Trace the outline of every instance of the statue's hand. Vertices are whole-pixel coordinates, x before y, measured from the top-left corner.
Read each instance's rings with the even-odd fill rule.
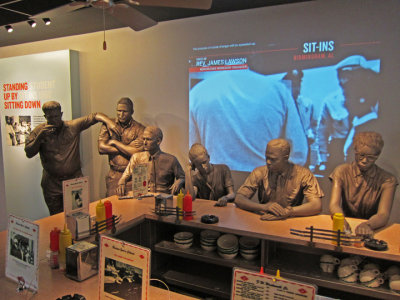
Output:
[[[171,194],[173,195],[177,194],[177,193],[182,186],[184,182],[185,181],[181,179],[177,179],[171,187]]]
[[[138,138],[133,141],[133,145],[137,148],[141,148],[143,145],[143,140],[139,138]]]
[[[226,196],[222,196],[222,197],[218,199],[217,204],[216,202],[215,206],[219,206],[222,207],[227,206],[227,201],[228,203]]]
[[[117,195],[120,196],[124,196],[125,194],[125,184],[119,184],[117,188]]]
[[[287,213],[284,207],[283,207],[279,204],[273,201],[266,211],[275,215],[276,216],[282,216],[286,214]]]
[[[373,237],[374,232],[372,228],[370,226],[368,222],[369,221],[367,221],[358,225],[355,229],[355,233],[356,235],[365,236]]]
[[[46,136],[51,135],[55,133],[57,129],[58,128],[54,125],[53,125],[48,124],[44,126],[41,130],[40,135],[42,136]]]
[[[106,124],[108,130],[109,130],[111,136],[113,132],[114,133],[118,136],[121,136],[122,133],[119,127],[117,127],[116,123],[114,121],[110,120],[108,120]]]

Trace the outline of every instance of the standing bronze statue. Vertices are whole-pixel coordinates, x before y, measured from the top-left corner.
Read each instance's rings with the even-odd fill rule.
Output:
[[[342,213],[347,217],[366,219],[368,220],[361,223],[355,229],[356,235],[373,235],[374,230],[386,225],[389,219],[395,192],[398,182],[394,176],[376,165],[375,163],[381,153],[384,143],[380,134],[375,132],[360,132],[355,135],[353,141],[355,156],[355,161],[351,163],[347,163],[340,165],[329,175],[332,182],[332,188],[330,202],[330,210],[331,214],[338,213]],[[345,229],[351,231],[349,223],[345,222]]]
[[[153,126],[149,126],[145,128],[143,135],[143,147],[145,151],[133,154],[123,174],[118,183],[117,194],[122,197],[126,192],[126,184],[131,177],[135,166],[139,164],[148,164],[148,186],[150,192],[161,193],[176,194],[184,184],[185,174],[177,158],[170,154],[161,151],[160,146],[163,138],[163,134],[160,128]]]
[[[266,159],[266,165],[255,168],[251,173],[237,192],[235,200],[236,205],[242,209],[256,212],[262,214],[261,219],[270,221],[275,220],[284,219],[289,217],[314,215],[320,213],[322,208],[321,200],[323,193],[315,177],[308,169],[292,163],[288,161],[290,150],[290,146],[287,140],[281,139],[275,139],[268,142],[265,155]],[[256,192],[258,192],[258,202],[251,200]]]
[[[191,193],[193,201],[197,197],[203,199],[215,200],[217,206],[226,206],[228,202],[233,202],[235,197],[233,181],[229,167],[223,164],[210,164],[210,157],[204,146],[198,143],[194,143],[189,151],[189,158],[191,163],[188,165],[185,171],[185,188]]]
[[[110,169],[106,177],[106,196],[108,197],[117,193],[118,182],[126,168],[132,155],[143,150],[143,142],[142,138],[144,129],[143,125],[132,118],[134,111],[134,105],[130,98],[124,97],[117,102],[117,118],[114,120],[116,124],[116,132],[110,132],[104,123],[101,128],[98,139],[98,149],[100,154],[108,154]]]
[[[32,158],[39,152],[43,169],[41,185],[45,201],[51,215],[58,213],[63,211],[63,204],[62,181],[83,176],[81,169],[80,152],[79,154],[80,134],[82,131],[99,122],[103,122],[111,130],[115,130],[115,124],[105,115],[101,113],[93,113],[83,117],[68,121],[63,121],[62,116],[61,105],[55,101],[50,101],[43,104],[42,109],[47,122],[37,125],[30,134],[25,144],[25,150],[27,158]]]

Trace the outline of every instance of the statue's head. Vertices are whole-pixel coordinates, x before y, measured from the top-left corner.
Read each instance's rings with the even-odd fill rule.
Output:
[[[194,143],[191,147],[189,151],[189,158],[192,164],[192,167],[197,168],[203,176],[210,173],[211,169],[210,161],[210,157],[206,149],[203,145],[199,143]]]
[[[284,139],[273,139],[268,142],[265,155],[266,157],[266,163],[269,170],[276,172],[280,172],[284,171],[288,164],[288,160],[290,152],[290,145],[288,141]]]
[[[382,137],[379,133],[375,132],[358,132],[354,137],[353,142],[355,154],[355,160],[358,166],[361,171],[365,171],[369,169],[374,165],[380,154],[383,148],[384,144]]]
[[[131,99],[127,97],[123,97],[118,101],[117,106],[117,117],[119,122],[123,124],[127,123],[131,118],[133,113],[134,113],[134,105]]]
[[[160,145],[161,143],[163,138],[163,134],[161,129],[155,126],[149,126],[145,128],[143,135],[143,143],[144,149],[145,151],[149,151],[150,155],[155,153],[160,149]]]
[[[58,128],[62,126],[62,115],[61,106],[59,102],[55,101],[48,101],[43,104],[42,109],[44,113],[44,117],[46,118],[47,122],[47,124],[52,125],[53,125]]]

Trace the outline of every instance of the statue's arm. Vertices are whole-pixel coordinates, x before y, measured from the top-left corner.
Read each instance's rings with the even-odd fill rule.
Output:
[[[259,213],[267,211],[268,207],[269,207],[269,203],[263,204],[253,201],[245,196],[239,193],[237,193],[235,198],[235,202],[236,206],[244,210],[255,212]]]
[[[44,141],[44,135],[45,131],[51,130],[52,126],[49,126],[49,128],[46,128],[46,126],[38,130],[33,130],[30,134],[27,140],[26,140],[24,149],[27,157],[30,158],[34,157],[40,150],[40,146]]]
[[[389,220],[391,210],[395,193],[396,185],[393,185],[383,189],[377,212],[375,215],[371,216],[369,220],[360,224],[356,228],[356,234],[371,234],[368,231],[368,226],[372,230],[378,229],[386,225]]]

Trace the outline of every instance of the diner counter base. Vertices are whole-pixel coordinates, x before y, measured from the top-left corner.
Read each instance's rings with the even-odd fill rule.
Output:
[[[326,296],[331,296],[330,292],[341,292],[341,299],[400,299],[400,295],[390,290],[387,283],[378,288],[369,288],[357,283],[347,283],[339,279],[336,272],[332,274],[323,273],[318,265],[321,255],[328,253],[340,258],[350,256],[346,253],[330,251],[307,246],[295,245],[267,240],[261,240],[260,255],[253,260],[246,260],[238,254],[235,258],[229,259],[222,258],[216,251],[206,251],[201,248],[199,241],[200,233],[203,229],[197,225],[192,227],[189,222],[178,224],[169,220],[147,218],[138,226],[134,226],[114,237],[133,243],[137,243],[152,249],[152,274],[173,286],[190,290],[195,296],[197,292],[221,299],[229,299],[231,295],[232,269],[238,267],[260,272],[261,265],[264,267],[264,272],[273,275],[279,270],[282,277],[312,284],[322,288]],[[194,237],[193,245],[187,249],[179,248],[173,241],[174,234],[181,231],[188,231],[193,233]],[[393,262],[375,258],[373,262],[378,262],[384,268],[389,267]],[[223,233],[230,232],[225,227]]]

